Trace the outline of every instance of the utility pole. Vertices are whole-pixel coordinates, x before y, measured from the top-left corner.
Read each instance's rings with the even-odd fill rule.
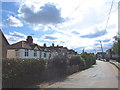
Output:
[[[102,58],[104,59],[103,47],[102,46],[101,39],[100,42],[102,53]]]
[[[86,48],[83,48],[82,53],[84,53],[84,49]]]
[[[96,53],[96,49],[94,49],[95,55]]]

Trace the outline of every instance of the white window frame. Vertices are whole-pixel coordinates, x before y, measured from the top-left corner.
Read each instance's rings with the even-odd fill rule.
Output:
[[[25,49],[25,56],[29,56],[29,50],[27,49]]]

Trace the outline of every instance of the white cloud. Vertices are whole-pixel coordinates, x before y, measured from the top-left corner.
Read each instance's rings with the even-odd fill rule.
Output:
[[[2,28],[3,24],[1,22],[0,24],[0,28]]]
[[[16,43],[20,41],[24,41],[22,40],[26,41],[27,37],[27,35],[14,31],[13,32],[9,32],[9,34],[5,34],[5,36],[10,44]],[[44,43],[45,42],[40,42],[40,39],[38,38],[33,37],[33,42],[39,45],[43,45]]]
[[[21,33],[15,32],[16,31],[12,32],[9,32],[9,34],[5,34],[5,36],[10,44],[12,44],[18,42],[22,40],[25,40],[27,36]]]
[[[48,35],[47,35],[44,36],[40,39],[44,41],[49,41],[53,42],[54,41],[57,46],[57,44],[60,45],[67,46],[69,48],[74,48],[85,47],[92,46],[94,44],[95,40],[92,39],[90,40],[86,38],[81,38],[71,33],[62,32],[64,33],[60,32],[56,32],[56,33]],[[44,37],[49,36],[50,36],[48,40],[48,37],[47,39]],[[49,39],[52,38],[52,40]]]
[[[49,3],[45,4],[45,5],[38,8],[37,7],[37,11],[35,5],[37,4],[34,4],[30,6],[29,6],[25,4],[21,4],[21,5],[18,11],[19,13],[19,15],[18,15],[20,19],[21,19],[26,22],[30,24],[44,24],[42,25],[51,24],[56,24],[64,22],[64,18],[61,17],[61,10],[55,6],[55,5],[51,3]]]
[[[118,0],[114,0],[113,8],[111,13],[107,29],[106,30],[108,33],[102,36],[102,35],[99,37],[88,39],[90,38],[82,38],[79,36],[83,35],[92,34],[96,32],[97,33],[96,29],[98,29],[98,31],[104,30],[107,21],[110,8],[112,0],[39,0],[41,1],[35,0],[25,0],[25,1],[21,3],[18,16],[23,21],[27,22],[33,29],[37,31],[40,30],[44,31],[51,30],[55,30],[55,33],[47,35],[45,35],[39,40],[37,37],[35,40],[36,43],[42,44],[44,44],[39,41],[44,41],[46,42],[51,41],[51,42],[50,43],[54,42],[57,46],[57,44],[61,45],[66,46],[69,48],[75,48],[86,47],[87,50],[96,48],[98,46],[99,48],[99,45],[94,46],[97,43],[96,40],[103,40],[112,39],[108,42],[103,42],[103,44],[104,46],[108,44],[113,43],[113,41],[112,37],[115,36],[118,31],[118,19],[117,4]],[[59,25],[59,23],[60,21],[69,16],[68,21],[60,23]],[[48,15],[41,17],[40,18],[41,12]],[[48,2],[53,3],[55,3],[50,6],[48,4]],[[75,9],[79,4],[80,6],[75,11]],[[53,10],[52,14],[53,16],[49,16],[51,15],[51,10]],[[73,33],[74,31],[78,33],[78,34]],[[57,17],[56,19],[53,17],[54,16]],[[50,25],[52,24],[58,24],[56,25]],[[58,13],[54,13],[54,11],[56,12]],[[54,39],[52,41],[50,39]],[[39,8],[42,7],[44,8]]]
[[[6,21],[7,25],[17,27],[22,27],[23,25],[20,20],[15,17],[11,16],[9,16],[9,17]]]
[[[57,30],[57,28],[53,25],[49,24],[47,25],[37,24],[39,25],[34,25],[30,27],[34,29],[33,30],[37,31],[41,30],[44,31],[53,30]]]

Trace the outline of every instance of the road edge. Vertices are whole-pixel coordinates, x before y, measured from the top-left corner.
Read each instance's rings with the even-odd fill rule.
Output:
[[[120,70],[120,66],[117,64],[111,61],[109,62],[115,66]]]

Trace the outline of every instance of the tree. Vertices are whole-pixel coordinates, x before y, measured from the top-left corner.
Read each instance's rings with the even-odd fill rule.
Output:
[[[120,33],[118,33],[114,38],[117,42],[114,43],[112,49],[113,47],[113,52],[114,54],[119,56],[120,54]]]
[[[120,62],[120,58],[119,60],[120,56],[120,33],[119,33],[113,38],[117,41],[113,44],[112,50],[113,48],[112,54],[116,55],[117,56],[116,60],[119,62]]]
[[[85,61],[80,55],[76,55],[74,56],[70,59],[69,60],[69,64],[72,65],[79,65],[79,68],[80,70],[85,69],[86,66]]]

